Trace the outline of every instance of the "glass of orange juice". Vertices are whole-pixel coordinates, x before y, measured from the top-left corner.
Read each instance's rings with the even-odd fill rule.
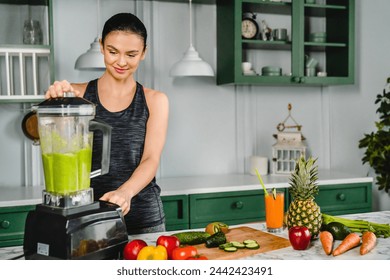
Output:
[[[269,232],[275,233],[282,232],[283,228],[284,210],[284,191],[280,190],[281,191],[269,190],[268,194],[264,195],[265,201],[266,227]]]

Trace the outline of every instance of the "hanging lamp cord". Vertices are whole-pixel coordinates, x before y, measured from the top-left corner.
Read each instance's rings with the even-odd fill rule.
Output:
[[[191,49],[193,47],[192,36],[192,0],[189,0],[189,23],[190,27],[189,25],[190,33],[189,31],[190,35],[190,45]]]
[[[100,33],[99,35],[100,31],[100,0],[97,0],[97,38],[100,38]]]

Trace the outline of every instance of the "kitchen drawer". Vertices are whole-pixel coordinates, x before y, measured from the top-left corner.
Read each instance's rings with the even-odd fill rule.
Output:
[[[15,207],[6,207],[0,208],[0,247],[12,246],[21,245],[23,244],[25,223],[26,217],[29,211],[35,209],[35,206],[19,206]]]
[[[371,199],[372,193],[372,183],[354,183],[350,184],[326,185],[320,186],[319,193],[315,200],[321,208],[321,212],[329,214],[336,215],[355,213],[368,212],[372,211],[372,203]]]
[[[172,230],[189,229],[189,218],[188,195],[176,195],[174,196],[163,196],[161,197],[163,204],[166,220],[166,230]]]
[[[254,222],[264,220],[265,215],[264,202],[264,194],[262,190],[258,190],[254,191],[241,191],[218,193],[194,194],[190,196],[190,228],[198,228],[206,226],[208,223],[216,221],[224,222],[230,225],[248,222]]]

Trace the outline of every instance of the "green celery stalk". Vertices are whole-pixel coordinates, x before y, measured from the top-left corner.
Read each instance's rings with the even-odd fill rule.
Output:
[[[361,233],[365,231],[370,231],[374,233],[377,237],[381,237],[382,236],[385,238],[390,237],[390,224],[383,224],[375,223],[363,220],[355,220],[339,217],[332,216],[324,213],[322,213],[322,219],[324,224],[328,224],[332,222],[338,222],[343,224],[349,228],[352,232],[359,232]]]

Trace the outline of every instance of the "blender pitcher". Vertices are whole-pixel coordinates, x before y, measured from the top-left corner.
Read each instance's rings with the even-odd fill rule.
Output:
[[[78,202],[73,200],[81,194],[85,196],[85,191],[87,191],[87,203],[93,203],[93,193],[90,188],[90,178],[101,175],[106,174],[109,169],[110,150],[111,140],[111,127],[103,122],[94,119],[95,113],[95,105],[84,98],[69,96],[68,92],[65,97],[48,99],[33,107],[37,114],[39,138],[41,149],[45,183],[46,199],[50,205],[59,206],[59,198],[70,197],[73,199],[71,205],[77,206]],[[101,165],[101,169],[91,172],[93,133],[94,130],[101,130],[103,137],[103,144]]]

